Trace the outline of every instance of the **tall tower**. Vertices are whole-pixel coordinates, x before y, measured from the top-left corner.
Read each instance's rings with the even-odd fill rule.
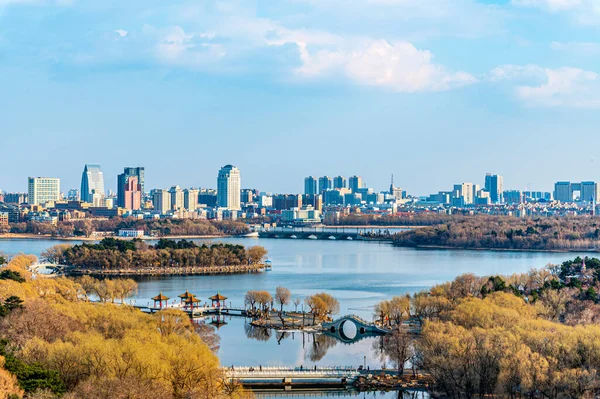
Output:
[[[403,192],[402,188],[396,187],[394,185],[394,177],[392,173],[391,178],[391,182],[389,192],[390,196],[391,195],[396,199],[401,200],[403,197]]]
[[[363,185],[362,178],[359,176],[353,176],[349,178],[349,186],[350,190],[354,193],[359,192],[357,191],[363,187]]]
[[[312,176],[310,176],[305,178],[304,183],[304,194],[309,195],[316,195],[317,193],[317,179]]]
[[[82,175],[81,186],[81,200],[85,202],[91,203],[93,202],[94,194],[99,194],[102,198],[105,194],[103,173],[99,165],[95,164],[86,164],[83,171]]]
[[[145,167],[125,167],[123,173],[118,175],[117,180],[117,205],[120,207],[125,207],[125,195],[124,191],[127,184],[128,178],[133,176],[137,178],[138,183],[141,187],[141,196],[143,200],[144,195]]]
[[[239,169],[232,165],[226,165],[219,170],[217,181],[217,205],[220,207],[226,208],[230,210],[241,210],[241,178]]]

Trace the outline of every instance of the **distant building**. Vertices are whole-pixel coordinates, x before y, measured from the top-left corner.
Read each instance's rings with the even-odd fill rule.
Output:
[[[600,196],[599,185],[595,182],[589,181],[587,182],[575,183],[567,181],[555,182],[554,199],[560,202],[565,203],[575,202],[575,193],[579,193],[579,202],[585,202],[590,203],[597,202]]]
[[[94,164],[86,164],[83,171],[82,175],[80,195],[82,201],[86,202],[93,203],[93,197],[94,193],[98,194],[104,197],[105,193],[104,179],[102,169],[101,171],[100,165]]]
[[[282,220],[286,222],[307,223],[317,223],[321,222],[321,212],[315,209],[311,206],[308,206],[300,208],[294,208],[287,210],[282,210]]]
[[[346,178],[342,176],[338,176],[333,179],[333,188],[335,189],[339,189],[346,188],[347,186]]]
[[[391,181],[389,193],[394,199],[399,200],[403,199],[403,192],[402,188],[396,187],[394,185],[393,175],[392,173],[391,180]]]
[[[4,202],[8,204],[20,204],[27,203],[28,195],[25,193],[8,193],[4,194]]]
[[[319,178],[318,183],[319,189],[318,187],[318,192],[322,194],[324,191],[328,190],[333,189],[333,179],[328,176],[324,176]]]
[[[142,198],[144,197],[145,181],[145,167],[125,167],[123,173],[117,176],[117,203],[119,207],[125,207],[125,199],[124,190],[127,183],[127,179],[131,176],[137,177],[138,183],[141,187],[141,194]]]
[[[186,189],[183,191],[184,201],[184,208],[189,211],[194,211],[198,208],[199,190],[195,189]]]
[[[322,194],[323,202],[327,205],[343,205],[344,202],[343,197],[340,191],[341,190],[333,189],[329,189],[322,192]]]
[[[8,223],[16,223],[20,222],[21,218],[21,214],[20,209],[17,205],[2,203],[0,203],[0,212],[5,213],[7,218]]]
[[[166,214],[171,208],[171,197],[169,191],[164,189],[155,189],[153,196],[153,205],[155,210],[162,214]]]
[[[361,177],[359,176],[353,176],[348,179],[350,189],[353,193],[357,193],[359,189],[363,188],[363,182]]]
[[[143,237],[144,235],[144,230],[137,229],[133,228],[126,228],[122,229],[118,229],[118,236],[121,237],[127,237],[132,238]],[[132,177],[135,178],[137,182],[137,177]]]
[[[504,200],[505,203],[511,205],[520,204],[524,202],[524,200],[523,193],[519,190],[508,190],[503,192],[503,196]]]
[[[504,190],[503,185],[503,177],[498,175],[494,175],[487,173],[485,179],[485,189],[490,195],[491,203],[502,203],[502,195]]]
[[[9,222],[9,213],[7,212],[0,211],[0,226],[8,226]]]
[[[217,204],[217,194],[216,190],[210,189],[201,189],[199,193],[198,199],[198,203],[204,205],[208,207],[215,207]]]
[[[463,184],[454,185],[452,202],[454,206],[459,206],[470,205],[474,203],[474,199],[477,188],[473,183],[461,183]]]
[[[273,206],[273,197],[271,196],[262,195],[258,197],[258,201],[259,207],[264,208],[269,208]]]
[[[241,210],[241,178],[239,169],[232,165],[226,165],[219,171],[217,181],[217,206],[231,210]]]
[[[137,176],[129,176],[123,191],[124,201],[123,208],[130,210],[137,210],[141,209],[142,194],[141,189],[141,184],[139,184]],[[108,208],[112,208],[112,206],[109,207],[108,204],[106,204]]]
[[[283,210],[295,208],[302,208],[302,196],[295,194],[281,194],[273,197],[273,208],[277,210]]]
[[[172,186],[169,191],[170,195],[171,205],[171,209],[174,210],[180,210],[184,209],[184,193],[182,189],[177,185],[176,186]]]
[[[78,201],[81,199],[79,190],[77,189],[71,189],[68,191],[67,198],[70,201]]]
[[[31,205],[37,205],[44,204],[48,202],[57,202],[60,198],[60,178],[38,177],[28,177],[28,203]]]
[[[316,195],[317,193],[317,180],[312,176],[310,176],[305,178],[304,183],[304,194],[309,195]]]

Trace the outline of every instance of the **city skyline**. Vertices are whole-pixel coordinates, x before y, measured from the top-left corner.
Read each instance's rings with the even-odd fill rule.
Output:
[[[208,1],[195,4],[175,0],[167,6],[158,0],[124,2],[39,1],[11,0],[0,3],[0,107],[3,111],[2,142],[4,148],[19,148],[27,141],[26,163],[20,150],[2,153],[5,164],[19,164],[21,176],[2,170],[0,187],[12,191],[22,187],[23,176],[62,176],[65,187],[80,187],[72,168],[92,161],[103,165],[105,176],[115,176],[124,165],[146,165],[149,173],[148,187],[212,186],[213,170],[232,161],[244,171],[244,185],[279,192],[301,191],[297,182],[310,174],[337,176],[360,173],[371,186],[384,189],[392,172],[401,186],[414,193],[430,193],[450,181],[472,181],[491,170],[501,171],[512,187],[542,189],[551,187],[555,180],[597,180],[596,176],[600,96],[598,24],[600,17],[592,1],[553,2],[549,0],[428,0],[418,1],[378,0],[338,1]],[[565,162],[567,147],[577,155],[577,162]],[[190,167],[200,157],[203,168]],[[115,190],[115,182],[107,179],[107,187]]]
[[[591,182],[600,182],[600,179],[582,179],[578,178],[554,179],[548,187],[518,187],[511,184],[511,180],[499,173],[492,173],[488,171],[482,176],[478,176],[472,179],[456,179],[441,183],[439,187],[433,187],[427,192],[415,192],[405,187],[399,179],[392,173],[392,178],[396,177],[394,183],[395,187],[401,189],[411,195],[418,197],[423,197],[443,191],[450,191],[453,185],[462,184],[472,184],[487,191],[488,178],[500,178],[498,195],[507,190],[554,192],[556,183],[581,181],[582,183]],[[255,189],[262,192],[282,194],[289,193],[307,194],[306,179],[313,178],[317,195],[322,192],[318,181],[325,177],[331,180],[331,189],[335,188],[335,180],[343,178],[348,188],[353,188],[353,179],[358,179],[359,188],[365,187],[372,188],[376,192],[388,192],[390,187],[390,175],[386,176],[388,182],[381,187],[370,184],[371,179],[366,179],[360,174],[345,175],[336,173],[334,177],[321,174],[312,174],[300,179],[300,183],[292,182],[297,187],[287,191],[280,191],[264,189],[264,182],[256,186],[241,185],[240,189]],[[121,167],[120,172],[113,176],[105,174],[103,185],[104,189],[102,196],[108,196],[111,191],[117,199],[116,204],[119,204],[118,188],[119,182],[124,176],[139,174],[138,179],[141,177],[142,192],[147,194],[154,189],[163,189],[168,190],[176,186],[184,188],[207,189],[216,189],[218,185],[214,181],[214,171],[212,177],[213,182],[205,185],[193,184],[181,184],[171,181],[175,179],[167,179],[170,183],[160,186],[144,184],[146,167],[142,166],[136,167]],[[65,183],[66,179],[62,176],[53,176],[49,174],[38,174],[47,178],[56,178],[60,180],[61,193],[67,196],[68,192],[79,189],[83,181],[82,175],[79,175],[78,185],[72,187]],[[0,185],[0,192],[13,193],[28,193],[27,183],[23,183],[19,188],[12,190]],[[84,164],[84,174],[88,167],[100,168],[100,176],[104,175],[104,166],[100,164]],[[493,192],[491,192],[492,203],[496,202]],[[106,182],[111,182],[116,181],[114,186]],[[246,181],[246,172],[244,171],[244,181]],[[577,187],[574,191],[580,191]],[[233,167],[238,170],[242,168]],[[508,180],[508,184],[503,183]],[[572,183],[576,185],[581,183]]]

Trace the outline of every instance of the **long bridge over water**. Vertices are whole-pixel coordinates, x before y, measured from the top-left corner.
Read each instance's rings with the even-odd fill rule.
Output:
[[[281,227],[263,228],[258,231],[259,237],[264,238],[308,239],[319,240],[369,240],[392,241],[394,233],[402,230],[400,229],[375,228],[323,227],[314,227],[307,226],[295,227],[291,227],[279,226]]]

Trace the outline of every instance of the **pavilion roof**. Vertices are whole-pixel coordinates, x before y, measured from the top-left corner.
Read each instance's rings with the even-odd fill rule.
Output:
[[[162,291],[161,291],[158,296],[153,297],[152,300],[157,301],[164,301],[169,300],[169,297],[166,296],[162,294]]]
[[[200,300],[195,297],[191,296],[193,297],[189,297],[183,300],[184,303],[196,303],[201,302]]]
[[[191,293],[186,290],[186,292],[178,296],[179,298],[186,299],[191,297],[195,297],[196,295]]]
[[[210,300],[215,301],[222,301],[227,299],[228,298],[224,296],[219,293],[217,293],[217,294],[211,297],[209,297]]]

